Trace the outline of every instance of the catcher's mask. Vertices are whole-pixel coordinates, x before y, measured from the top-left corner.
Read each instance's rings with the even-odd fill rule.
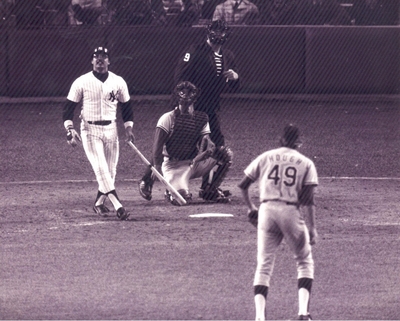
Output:
[[[299,139],[300,135],[300,132],[298,128],[292,124],[288,124],[290,125],[285,126],[283,134],[281,138],[281,142],[282,146],[293,148],[297,148],[301,146],[302,144],[301,140]]]
[[[223,45],[226,41],[228,38],[230,34],[230,29],[226,22],[223,20],[215,20],[210,23],[207,28],[208,33],[208,37],[211,43],[214,44]]]
[[[175,98],[179,104],[184,105],[189,105],[195,102],[200,93],[198,88],[195,85],[188,81],[183,81],[179,83],[178,84],[174,90],[174,94]]]

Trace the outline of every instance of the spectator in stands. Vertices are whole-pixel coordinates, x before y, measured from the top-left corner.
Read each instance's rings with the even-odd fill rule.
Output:
[[[375,26],[384,25],[395,25],[399,24],[399,16],[400,4],[398,0],[355,0],[351,9],[351,14],[353,21],[355,25]]]
[[[166,23],[166,13],[164,9],[163,4],[161,0],[149,0],[151,1],[151,5],[153,17],[153,22],[151,22],[155,25],[165,25]]]
[[[225,0],[204,0],[204,3],[202,4],[201,13],[201,18],[205,20],[205,24],[209,24],[211,22],[216,6],[223,2]]]
[[[183,9],[183,1],[181,0],[162,0],[163,6],[165,11],[167,15],[169,14],[176,15],[180,14]]]
[[[14,15],[16,20],[16,27],[22,29],[28,28],[31,29],[31,28],[35,29],[40,27],[43,23],[43,14],[38,8],[41,4],[42,0],[31,0],[27,1],[19,0],[15,0],[15,4],[13,7],[12,15]]]
[[[68,0],[63,1],[57,0],[31,0],[27,1],[19,0],[1,0],[1,3],[8,3],[10,12],[9,13],[9,18],[11,15],[15,16],[15,21],[17,28],[27,28],[31,29],[44,28],[50,26],[63,26],[67,25],[67,14]]]
[[[107,7],[109,10],[113,12],[113,23],[120,25],[147,25],[151,24],[154,18],[152,7],[152,2],[149,0],[116,0],[112,2],[108,2]]]
[[[166,24],[170,25],[174,25],[177,23],[177,19],[178,17],[184,9],[183,0],[162,0],[163,7],[165,12]]]
[[[162,0],[107,0],[107,9],[109,13],[109,20],[112,24],[121,25],[138,25],[142,24],[147,25],[149,24],[157,26],[162,26],[166,24],[166,14]]]
[[[307,25],[351,25],[351,20],[350,16],[344,8],[335,0],[301,0],[296,1],[297,11],[296,24]]]
[[[102,15],[107,15],[107,11],[104,4],[102,0],[71,0],[71,3],[68,9],[69,25],[98,25],[103,23],[101,19]]]
[[[256,5],[248,0],[226,0],[226,1],[216,6],[213,16],[212,20],[225,20],[228,24],[233,25],[250,25],[259,23],[259,11]]]
[[[198,22],[201,12],[201,8],[198,2],[194,0],[182,0],[183,4],[183,11],[180,12],[177,18],[177,26],[185,27],[189,27]]]
[[[68,23],[68,18],[67,14],[68,10],[68,5],[69,7],[68,1],[52,0],[41,0],[41,3],[36,8],[42,13],[43,17],[43,26],[66,26]]]
[[[299,0],[271,0],[267,1],[263,0],[264,4],[258,5],[260,13],[260,24],[267,25],[292,25],[296,23],[296,8],[295,1]]]

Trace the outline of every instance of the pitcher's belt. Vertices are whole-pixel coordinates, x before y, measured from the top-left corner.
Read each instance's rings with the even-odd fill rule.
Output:
[[[286,205],[298,206],[298,203],[294,202],[288,202],[281,200],[263,200],[262,203],[271,202],[281,202],[286,203]]]

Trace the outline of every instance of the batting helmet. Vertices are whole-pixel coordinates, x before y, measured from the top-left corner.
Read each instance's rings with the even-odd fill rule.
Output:
[[[107,55],[108,59],[109,57],[109,52],[107,48],[103,47],[99,46],[101,47],[96,47],[93,52],[92,54],[92,58],[94,58],[98,55],[103,54],[103,55]]]
[[[281,142],[282,146],[293,148],[296,148],[301,146],[302,142],[299,140],[300,134],[299,128],[293,125],[294,124],[290,124],[286,126],[285,126],[282,137],[281,138]]]
[[[228,38],[231,32],[229,27],[227,23],[223,20],[215,20],[210,23],[207,28],[208,33],[208,37],[210,41],[212,44],[216,44],[223,45]]]
[[[180,103],[190,104],[195,102],[197,99],[200,93],[200,91],[195,85],[188,81],[182,81],[177,84],[177,85],[174,90],[174,96],[176,100]]]

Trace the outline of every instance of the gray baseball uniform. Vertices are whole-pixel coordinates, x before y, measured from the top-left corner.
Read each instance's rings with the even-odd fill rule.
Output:
[[[264,285],[269,287],[270,279],[273,269],[276,250],[284,237],[288,245],[294,253],[297,264],[298,278],[314,278],[314,265],[309,242],[309,233],[298,207],[299,199],[299,194],[304,185],[318,185],[317,171],[312,161],[294,149],[283,147],[269,151],[257,157],[243,172],[253,181],[259,180],[260,196],[260,203],[258,222],[258,235],[257,268],[253,285]]]
[[[299,319],[304,320],[312,319],[309,312],[309,301],[314,275],[314,264],[311,245],[315,243],[317,236],[315,221],[314,188],[318,185],[318,177],[314,163],[295,149],[300,145],[298,128],[290,124],[285,129],[280,141],[282,147],[265,152],[252,161],[244,171],[244,177],[239,185],[245,201],[249,208],[248,216],[251,223],[257,227],[257,266],[254,278],[254,294],[256,310],[256,320],[263,321],[265,316],[266,299],[274,266],[276,250],[284,238],[294,254],[297,266],[298,289],[299,299]],[[260,205],[258,209],[250,197],[249,192],[250,185],[259,180],[259,189]],[[310,229],[307,228],[303,213],[307,218]],[[303,211],[298,210],[303,205]]]

